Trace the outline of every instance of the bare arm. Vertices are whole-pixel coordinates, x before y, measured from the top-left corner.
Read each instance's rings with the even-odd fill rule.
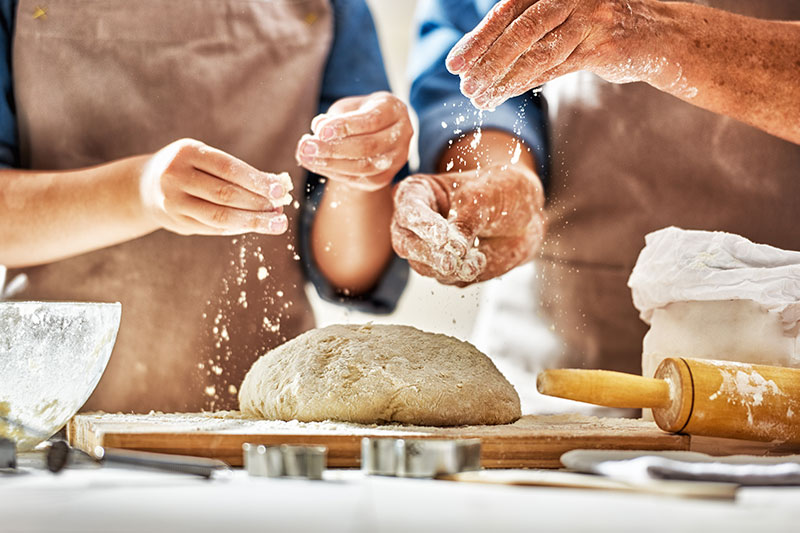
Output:
[[[393,255],[389,230],[392,212],[391,186],[387,186],[375,191],[365,191],[331,180],[327,185],[323,198],[319,206],[312,232],[312,251],[321,271],[327,279],[342,290],[355,294],[366,292],[375,285]]]
[[[0,263],[15,268],[47,263],[137,238],[160,228],[183,234],[224,235],[252,231],[271,234],[283,233],[289,225],[278,204],[287,192],[277,180],[220,151],[193,140],[185,139],[171,144],[155,154],[128,158],[89,168],[56,172],[4,170],[0,174]]]
[[[509,98],[570,72],[587,69],[614,83],[642,81],[700,107],[735,118],[790,141],[800,144],[800,22],[760,20],[694,4],[653,0],[504,0],[469,34],[456,45],[448,58],[448,69],[462,76],[462,90],[478,107],[491,108]]]
[[[666,3],[658,6],[661,12],[657,29],[668,56],[677,67],[673,80],[666,76],[643,80],[658,88],[705,109],[737,119],[789,141],[800,144],[800,22],[767,21],[741,16],[699,5]]]
[[[318,116],[312,124],[313,135],[305,135],[298,144],[297,159],[304,167],[329,178],[312,227],[311,241],[312,253],[321,272],[339,290],[353,294],[366,292],[377,283],[393,255],[389,230],[392,214],[391,180],[408,160],[409,144],[413,130],[405,105],[390,93],[381,92],[366,96],[346,98],[336,102],[326,114]]]
[[[45,172],[6,170],[0,172],[0,240],[0,264],[17,267],[54,261],[139,237],[156,229],[155,224],[146,217],[139,198],[137,178],[148,157],[144,156],[126,159],[87,169],[63,172]]]

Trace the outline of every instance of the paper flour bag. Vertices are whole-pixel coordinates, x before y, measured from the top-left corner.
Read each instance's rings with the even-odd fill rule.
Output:
[[[782,250],[768,245],[756,244],[740,236],[722,232],[690,231],[670,227],[649,234],[628,283],[641,318],[651,326],[643,342],[643,376],[652,376],[659,363],[666,357],[683,357],[729,360],[752,363],[800,367],[798,335],[800,319],[800,252]]]

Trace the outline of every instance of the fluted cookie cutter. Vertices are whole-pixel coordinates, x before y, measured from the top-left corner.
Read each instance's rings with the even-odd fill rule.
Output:
[[[480,458],[481,444],[479,439],[444,440],[429,439],[362,438],[361,451],[361,470],[368,475],[378,475],[417,478],[429,478],[480,469]]]
[[[244,468],[250,476],[279,478],[284,477],[320,480],[327,463],[327,448],[323,446],[303,446],[289,445],[269,446],[245,443],[243,449]]]

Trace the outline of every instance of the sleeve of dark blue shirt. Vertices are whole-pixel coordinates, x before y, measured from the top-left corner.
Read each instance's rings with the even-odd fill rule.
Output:
[[[13,92],[11,56],[14,28],[14,20],[17,0],[0,0],[0,91],[3,91],[0,95],[0,168],[15,167],[18,163],[18,143],[16,119]]]
[[[410,73],[412,80],[410,101],[419,118],[420,172],[433,172],[437,168],[439,159],[447,146],[462,135],[480,128],[507,131],[522,139],[531,150],[539,166],[539,174],[542,179],[546,177],[547,143],[544,100],[541,96],[528,93],[508,101],[492,112],[478,111],[460,91],[459,78],[449,73],[444,65],[447,54],[463,35],[472,30],[490,10],[497,0],[419,0],[415,23],[416,41],[410,57]]]
[[[378,91],[390,91],[373,19],[364,0],[332,0],[334,19],[334,36],[323,79],[319,112],[324,113],[337,100],[344,97],[369,94]],[[301,217],[300,242],[306,275],[324,300],[338,303],[356,310],[377,314],[388,314],[394,310],[408,279],[408,263],[398,257],[394,257],[376,286],[368,293],[352,296],[344,295],[329,283],[319,270],[314,260],[310,242],[311,230],[316,210],[324,190],[324,178],[310,173],[307,183],[306,199]],[[405,167],[396,177],[395,182],[409,174]]]

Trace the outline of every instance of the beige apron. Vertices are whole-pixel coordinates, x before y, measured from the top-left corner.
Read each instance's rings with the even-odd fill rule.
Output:
[[[297,196],[305,189],[304,174],[294,161],[294,147],[317,111],[322,74],[332,38],[332,14],[327,0],[63,0],[46,4],[46,16],[32,16],[41,3],[20,0],[13,49],[13,72],[23,166],[35,169],[71,169],[156,150],[181,137],[197,138],[267,171],[291,171]],[[145,412],[237,408],[236,390],[253,361],[266,350],[314,326],[313,319],[303,288],[304,281],[297,255],[298,209],[289,207],[290,230],[285,236],[186,237],[162,231],[116,246],[44,266],[26,269],[31,286],[19,299],[119,301],[123,304],[122,324],[110,364],[85,409]]]
[[[697,108],[641,83],[615,86],[583,72],[545,88],[551,101],[552,149],[548,238],[541,263],[542,307],[567,346],[560,364],[640,372],[642,340],[647,327],[639,319],[626,284],[647,232],[671,225],[692,229],[722,230],[739,234],[758,242],[800,251],[800,232],[797,228],[797,213],[800,208],[800,147],[733,120]],[[747,15],[775,19],[800,19],[800,3],[793,0],[728,0],[702,3]]]

